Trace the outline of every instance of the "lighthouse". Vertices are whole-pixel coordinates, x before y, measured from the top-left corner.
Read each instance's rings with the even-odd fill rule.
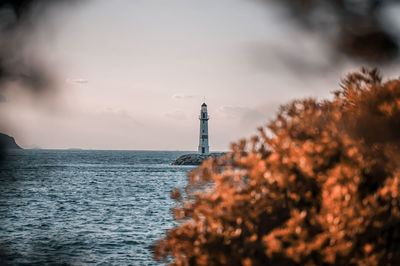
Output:
[[[201,106],[200,117],[199,115],[200,125],[200,130],[199,141],[198,152],[201,154],[208,154],[209,152],[208,133],[208,121],[209,119],[207,111],[207,106],[204,102]]]

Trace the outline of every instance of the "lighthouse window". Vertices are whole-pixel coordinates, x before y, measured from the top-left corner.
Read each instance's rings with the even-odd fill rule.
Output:
[[[203,118],[205,118],[205,113],[203,113]]]
[[[202,153],[205,153],[205,149],[206,148],[202,147]]]

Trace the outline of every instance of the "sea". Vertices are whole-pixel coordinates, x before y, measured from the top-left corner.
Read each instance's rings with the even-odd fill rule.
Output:
[[[189,152],[180,151],[112,151],[90,150],[17,150],[9,152],[5,162],[0,167],[0,256],[2,265],[161,265],[164,263],[154,260],[151,246],[166,235],[166,231],[176,226],[171,210],[177,203],[170,198],[172,189],[183,189],[187,183],[187,174],[195,168],[191,166],[172,166],[170,163],[179,156]]]

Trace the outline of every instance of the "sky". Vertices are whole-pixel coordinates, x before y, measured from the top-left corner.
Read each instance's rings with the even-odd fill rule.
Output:
[[[31,37],[31,48],[51,69],[58,82],[52,93],[39,99],[17,88],[8,89],[2,96],[0,104],[0,115],[4,125],[1,131],[14,136],[21,147],[30,148],[67,149],[67,148],[141,150],[197,150],[200,106],[205,98],[210,115],[209,126],[210,151],[226,151],[231,143],[255,134],[258,127],[264,125],[276,115],[279,106],[294,99],[312,97],[321,99],[332,97],[331,92],[339,88],[339,83],[347,71],[359,69],[359,64],[342,61],[339,66],[332,63],[336,60],[329,52],[329,44],[314,32],[306,32],[287,19],[285,11],[276,6],[263,4],[255,0],[112,0],[98,0],[49,12]]]

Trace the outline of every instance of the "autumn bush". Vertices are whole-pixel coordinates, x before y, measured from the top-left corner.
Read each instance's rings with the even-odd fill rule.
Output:
[[[173,211],[179,226],[168,231],[166,236],[154,246],[155,258],[177,265],[290,265],[298,264],[313,265],[400,265],[400,170],[400,78],[383,82],[377,70],[364,70],[350,74],[341,82],[341,89],[335,92],[333,100],[319,102],[313,99],[294,101],[281,108],[275,119],[255,136],[232,145],[231,153],[220,158],[206,161],[189,175],[189,184],[185,191],[174,191],[173,196],[180,203]]]

